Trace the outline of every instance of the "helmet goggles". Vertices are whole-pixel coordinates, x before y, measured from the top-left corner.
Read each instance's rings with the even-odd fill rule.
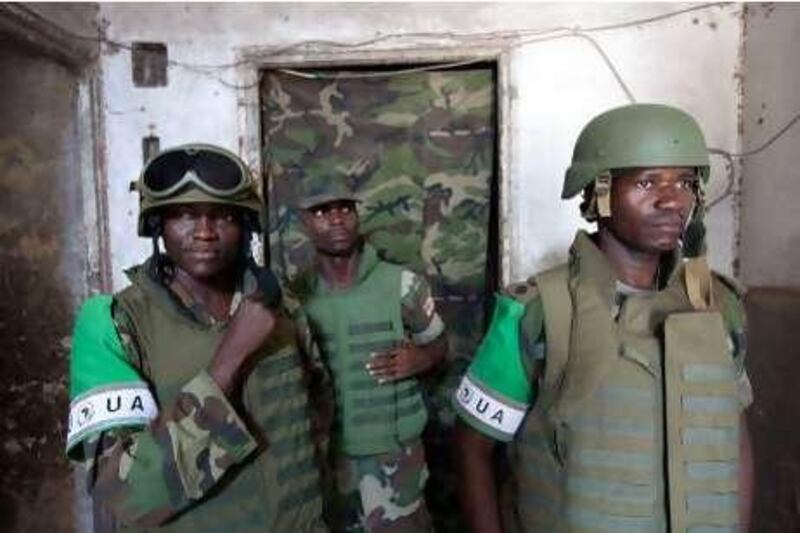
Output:
[[[241,162],[211,147],[200,147],[192,146],[165,151],[154,157],[146,166],[142,173],[139,185],[143,194],[155,199],[168,198],[181,189],[191,184],[214,196],[223,198],[234,196],[252,186],[250,174]]]

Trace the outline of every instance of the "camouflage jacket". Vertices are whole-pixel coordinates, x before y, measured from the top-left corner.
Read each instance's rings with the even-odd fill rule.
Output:
[[[121,524],[139,527],[148,527],[163,524],[191,509],[203,498],[228,489],[219,485],[229,472],[254,468],[252,459],[255,451],[264,446],[265,430],[249,418],[237,401],[228,398],[203,368],[197,368],[170,402],[159,404],[159,415],[146,427],[112,428],[92,436],[83,442],[83,462],[88,474],[88,485],[95,499],[112,513]],[[127,360],[146,378],[150,373],[149,362],[143,353],[133,320],[121,305],[113,305],[113,319]],[[175,288],[167,293],[184,314],[200,325],[221,328],[224,324],[214,324],[210,315],[187,294]],[[319,515],[318,494],[313,489],[307,501],[312,501],[306,513]],[[323,530],[323,525],[312,516],[308,530]],[[302,386],[298,377],[297,383],[281,383],[281,388]],[[234,297],[231,312],[235,309],[240,298],[238,293]],[[317,469],[311,464],[309,473],[314,475]],[[318,488],[315,478],[310,484],[312,489]],[[197,367],[187,360],[187,367]],[[270,530],[266,525],[256,530]]]
[[[409,269],[404,269],[401,276],[400,292],[401,314],[404,329],[412,341],[418,345],[425,345],[433,341],[444,333],[445,325],[437,311],[430,286],[426,278]],[[313,294],[327,294],[331,290],[315,268],[310,268],[295,278],[290,285],[291,297],[301,305]],[[312,355],[312,360],[316,367],[322,365],[318,348],[313,339],[313,333],[308,320],[301,308],[297,308],[296,314],[299,337],[305,352]],[[376,250],[369,244],[364,243],[362,262],[379,261]],[[360,268],[359,272],[366,269]]]

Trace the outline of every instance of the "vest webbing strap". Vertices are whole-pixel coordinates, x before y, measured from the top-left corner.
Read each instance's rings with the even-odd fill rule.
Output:
[[[684,272],[687,294],[693,307],[698,310],[706,310],[714,306],[710,269],[705,256],[686,259]]]
[[[568,285],[568,266],[564,264],[534,276],[535,282],[540,292],[543,307],[547,349],[544,376],[540,386],[539,398],[535,408],[541,412],[547,412],[554,403],[563,381],[564,373],[569,354],[569,343],[573,311],[571,298]]]

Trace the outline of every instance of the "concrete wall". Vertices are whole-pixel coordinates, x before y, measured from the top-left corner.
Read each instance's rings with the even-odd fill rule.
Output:
[[[74,308],[85,295],[85,247],[75,119],[77,96],[77,77],[62,66],[5,42],[0,50],[0,189],[0,354],[0,403],[3,407],[0,458],[0,529],[20,531],[61,531],[71,529],[73,498],[69,467],[63,452],[68,396],[68,353]]]
[[[747,157],[743,163],[743,176],[741,231],[741,259],[743,280],[749,286],[800,287],[800,219],[797,215],[800,198],[800,159],[797,154],[800,143],[800,124],[796,124],[763,152]],[[800,37],[800,5],[795,3],[779,4],[750,4],[747,9],[744,66],[745,72],[744,93],[743,150],[748,151],[759,148],[800,112],[800,70],[794,68]]]
[[[564,257],[566,248],[580,220],[575,203],[565,204],[558,200],[564,170],[569,162],[573,143],[582,125],[594,114],[629,101],[602,57],[589,41],[576,37],[513,46],[498,32],[600,26],[650,18],[692,6],[688,4],[353,4],[101,4],[101,15],[109,38],[118,41],[165,41],[171,62],[167,88],[135,88],[132,82],[130,53],[124,48],[106,46],[102,58],[104,82],[113,280],[116,288],[126,284],[122,270],[149,255],[149,243],[135,237],[136,199],[127,188],[142,166],[141,138],[153,132],[161,138],[162,147],[199,139],[239,150],[252,162],[257,162],[248,146],[258,146],[258,128],[244,118],[257,104],[250,89],[233,89],[230,85],[253,84],[260,64],[246,61],[231,68],[213,69],[207,65],[232,64],[254,50],[279,49],[313,39],[306,48],[293,48],[296,56],[321,50],[332,51],[346,63],[348,55],[342,47],[329,48],[319,41],[354,42],[379,39],[351,50],[357,52],[405,49],[395,55],[412,59],[426,47],[459,51],[467,47],[506,48],[497,57],[503,70],[500,105],[506,111],[501,142],[507,172],[503,180],[504,280],[517,280]],[[666,19],[590,33],[608,56],[637,100],[671,103],[685,108],[701,121],[711,145],[733,151],[738,150],[738,65],[740,34],[740,5],[703,8]],[[730,197],[714,208],[709,218],[712,263],[725,273],[733,272],[737,229],[735,209]],[[715,160],[711,197],[724,189],[725,168]],[[386,38],[391,34],[422,33],[426,35]],[[482,34],[462,39],[453,34]],[[538,38],[533,32],[526,33],[528,40]]]
[[[87,198],[93,196],[93,162],[84,158],[86,148],[92,152],[85,121],[93,122],[81,108],[86,102],[86,84],[98,48],[97,43],[74,38],[64,29],[96,35],[96,5],[76,4],[65,8],[42,3],[33,9],[21,4],[1,4],[0,9],[0,155],[0,353],[0,404],[3,410],[0,431],[0,531],[72,531],[82,520],[92,522],[86,498],[77,497],[74,475],[63,452],[68,404],[68,356],[74,311],[92,284],[87,234]],[[82,186],[88,175],[90,193]],[[51,15],[58,24],[41,14]]]
[[[800,416],[800,408],[793,393],[800,370],[798,355],[800,312],[800,222],[797,205],[800,198],[800,122],[762,151],[744,158],[741,203],[741,271],[743,280],[749,288],[747,296],[748,332],[748,371],[754,388],[756,400],[748,415],[756,460],[756,490],[754,506],[754,524],[762,531],[800,531],[800,433],[795,422]],[[800,110],[800,72],[794,67],[800,38],[800,4],[749,4],[746,11],[744,49],[743,152],[758,150],[791,121]]]

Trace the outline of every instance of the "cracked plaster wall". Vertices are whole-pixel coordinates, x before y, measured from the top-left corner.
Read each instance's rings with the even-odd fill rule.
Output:
[[[73,497],[71,473],[63,452],[68,396],[68,355],[74,307],[85,294],[85,245],[82,222],[81,192],[77,164],[78,150],[75,127],[76,75],[62,66],[4,41],[0,47],[0,166],[0,354],[0,404],[2,408],[0,432],[0,531],[70,531],[73,523]]]
[[[800,162],[797,155],[800,142],[800,123],[796,125],[765,150],[744,160],[743,171],[741,239],[743,280],[748,286],[800,288],[800,219],[796,215],[800,198]],[[800,40],[800,5],[793,3],[781,4],[749,4],[747,17],[744,63],[746,75],[745,80],[742,150],[748,151],[760,147],[800,111],[800,69],[796,68],[796,55]]]

